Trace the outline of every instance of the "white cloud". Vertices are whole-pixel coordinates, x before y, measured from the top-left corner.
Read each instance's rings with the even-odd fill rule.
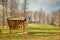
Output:
[[[60,0],[29,0],[30,3],[29,8],[31,10],[36,10],[42,8],[44,8],[42,9],[46,11],[56,8],[56,10],[59,6],[60,8]]]

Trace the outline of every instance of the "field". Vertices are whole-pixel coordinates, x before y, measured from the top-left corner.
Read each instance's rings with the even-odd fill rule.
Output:
[[[2,35],[0,35],[0,40],[60,40],[60,27],[58,26],[49,25],[45,24],[46,25],[40,24],[26,24],[25,32],[26,30],[27,34],[20,34],[21,30],[12,30],[12,33],[9,33],[9,28],[8,30],[5,26],[5,29],[2,29]],[[1,27],[2,27],[2,26],[1,25]]]

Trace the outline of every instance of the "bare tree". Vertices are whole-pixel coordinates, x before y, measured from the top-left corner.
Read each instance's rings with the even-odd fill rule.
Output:
[[[34,22],[37,23],[38,21],[38,11],[35,11],[34,14]]]
[[[51,15],[51,24],[53,25],[57,25],[57,20],[58,22],[57,16],[58,16],[56,11],[53,11]]]
[[[32,11],[28,11],[26,16],[28,17],[25,19],[29,19],[26,21],[29,21],[29,23],[32,23],[32,16],[33,12]]]
[[[10,16],[13,17],[17,17],[18,16],[17,13],[18,7],[17,0],[11,0],[11,9],[10,7],[11,11]]]
[[[44,12],[42,8],[38,11],[40,11],[39,14],[39,20],[42,25],[43,23],[43,19],[44,19],[43,15],[44,17]]]
[[[45,18],[46,20],[45,16],[46,17],[44,10],[42,13],[42,24],[45,24]]]
[[[4,18],[5,17],[5,12],[4,11],[6,6],[6,9],[7,9],[7,0],[2,0],[2,6],[3,6],[3,10],[2,13],[3,13],[3,28],[4,28],[4,21],[5,21]],[[6,11],[7,11],[7,10]]]
[[[57,10],[57,14],[58,18],[57,17],[58,21],[58,25],[60,26],[60,10]]]
[[[23,15],[25,18],[26,16],[27,5],[29,5],[28,0],[24,0],[23,5],[22,3]]]

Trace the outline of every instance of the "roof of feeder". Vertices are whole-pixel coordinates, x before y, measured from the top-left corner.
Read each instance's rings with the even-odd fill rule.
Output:
[[[8,20],[25,20],[25,17],[20,17],[18,18],[8,18]]]

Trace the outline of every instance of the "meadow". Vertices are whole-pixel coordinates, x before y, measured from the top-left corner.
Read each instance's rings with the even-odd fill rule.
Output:
[[[27,34],[19,34],[21,33],[21,29],[17,30],[12,30],[11,29],[12,33],[9,33],[10,30],[6,28],[8,27],[6,26],[5,25],[5,30],[4,28],[3,30],[1,25],[2,34],[0,34],[0,40],[60,40],[60,27],[58,26],[49,25],[45,24],[44,25],[42,24],[26,24],[25,28],[25,32],[26,30]]]

